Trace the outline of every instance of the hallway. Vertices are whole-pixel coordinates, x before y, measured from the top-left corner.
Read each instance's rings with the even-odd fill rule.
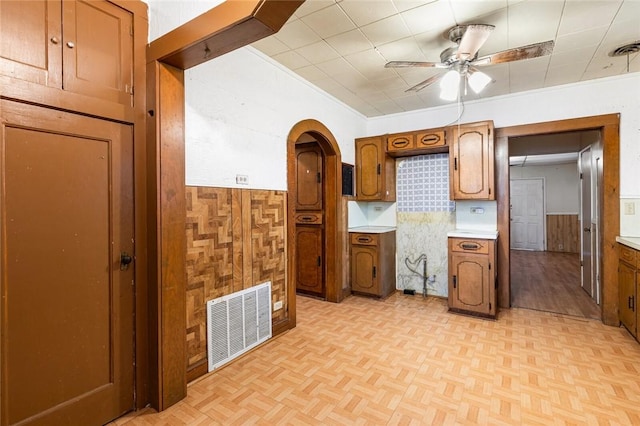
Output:
[[[580,276],[579,255],[574,253],[541,252],[517,250],[511,250],[511,307],[516,307],[563,314],[593,319],[601,319],[600,308],[587,294],[580,286]]]

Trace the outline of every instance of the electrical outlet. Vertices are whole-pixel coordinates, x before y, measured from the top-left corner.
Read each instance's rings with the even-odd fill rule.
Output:
[[[237,176],[236,174],[236,184],[244,185],[248,185],[249,183],[248,179],[248,175],[242,175],[238,174]]]
[[[278,301],[273,304],[273,311],[275,311],[279,310],[283,308],[283,303],[282,301]]]
[[[635,203],[633,202],[624,202],[624,214],[627,215],[635,215]]]
[[[480,207],[471,207],[470,210],[471,213],[474,214],[484,214],[484,208]]]
[[[374,206],[374,211],[379,212],[383,211],[382,210],[382,206]]]

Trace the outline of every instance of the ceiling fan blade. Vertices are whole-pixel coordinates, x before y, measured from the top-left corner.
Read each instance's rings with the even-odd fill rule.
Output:
[[[552,53],[554,47],[554,43],[553,39],[548,41],[506,50],[482,57],[481,57],[471,63],[474,65],[486,65],[503,63],[539,57],[548,55]]]
[[[406,90],[404,91],[407,92],[417,92],[438,81],[442,78],[443,74],[437,74],[425,80]]]
[[[416,67],[438,67],[436,68],[448,67],[444,64],[432,62],[426,62],[404,61],[390,61],[385,64],[385,68],[393,68]]]
[[[474,58],[478,51],[488,38],[495,27],[493,25],[475,24],[465,26],[467,27],[460,41],[456,57],[461,60],[470,60]]]

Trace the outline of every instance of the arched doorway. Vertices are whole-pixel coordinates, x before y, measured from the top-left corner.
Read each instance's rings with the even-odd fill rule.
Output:
[[[332,302],[339,302],[344,298],[345,292],[344,286],[346,274],[343,265],[347,244],[346,201],[342,195],[342,181],[341,156],[339,147],[334,137],[327,127],[317,120],[309,119],[300,122],[293,126],[287,138],[287,179],[288,183],[287,222],[288,293],[290,306],[295,307],[298,248],[296,241],[296,205],[298,204],[296,166],[297,157],[296,150],[300,153],[300,147],[317,145],[321,151],[323,176],[322,182],[323,190],[322,220],[323,232],[323,248],[324,257],[322,261],[324,286],[322,298]]]

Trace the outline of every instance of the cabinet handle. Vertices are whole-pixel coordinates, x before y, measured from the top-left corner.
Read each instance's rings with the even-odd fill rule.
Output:
[[[453,288],[455,289],[457,286],[457,279],[456,275],[453,275]]]
[[[437,143],[440,141],[440,137],[437,135],[427,135],[421,139],[421,143],[424,145],[432,145]]]
[[[359,237],[356,239],[360,242],[370,242],[371,240],[371,238],[369,237]]]
[[[52,44],[57,45],[59,43],[59,39],[57,37],[53,36],[50,40]]]
[[[376,266],[373,266],[373,272],[372,270],[373,276],[373,278],[376,278],[377,273]]]
[[[457,170],[457,157],[454,157],[454,170]]]
[[[315,218],[311,216],[303,216],[299,218],[301,219],[299,220],[304,221],[313,221]]]
[[[392,146],[398,148],[402,148],[408,145],[409,145],[409,140],[404,138],[400,138],[402,139],[397,139],[392,142]]]
[[[76,45],[72,42],[67,42],[66,44],[68,48],[73,49],[75,46]]]
[[[321,174],[319,171],[317,174],[317,183],[321,183]]]
[[[480,245],[476,243],[462,243],[461,246],[462,249],[467,250],[476,250],[480,249]]]
[[[377,174],[380,175],[381,173],[381,164],[378,164],[377,167]]]
[[[634,311],[634,298],[633,296],[629,296],[628,301],[628,306],[631,311]]]
[[[318,256],[317,261],[317,266],[320,267],[321,265],[321,258],[322,257]]]

